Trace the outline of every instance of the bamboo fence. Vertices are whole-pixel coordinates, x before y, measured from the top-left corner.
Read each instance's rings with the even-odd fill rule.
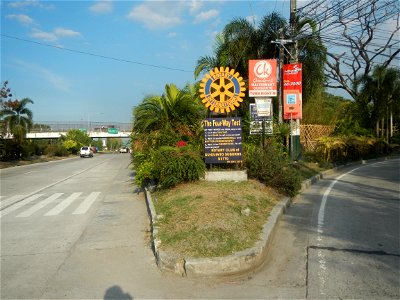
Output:
[[[315,150],[317,143],[317,139],[322,137],[329,136],[334,130],[334,126],[326,125],[300,125],[300,142],[302,146],[305,151],[311,151]]]

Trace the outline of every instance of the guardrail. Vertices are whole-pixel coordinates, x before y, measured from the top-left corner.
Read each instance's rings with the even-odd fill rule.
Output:
[[[49,121],[51,122],[43,121],[35,122],[33,127],[30,131],[30,133],[47,132],[66,132],[69,130],[74,129],[83,130],[89,132],[102,132],[104,133],[111,132],[114,130],[120,132],[132,132],[133,123],[107,122],[83,122],[85,121],[77,122],[59,122]]]

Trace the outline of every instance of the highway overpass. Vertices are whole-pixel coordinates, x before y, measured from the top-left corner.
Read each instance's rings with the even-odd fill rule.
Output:
[[[67,134],[68,130],[77,129],[88,133],[91,138],[129,138],[131,134],[132,130],[132,123],[108,122],[82,122],[35,122],[33,127],[27,135],[26,137],[30,139],[50,139],[59,138],[62,136]]]

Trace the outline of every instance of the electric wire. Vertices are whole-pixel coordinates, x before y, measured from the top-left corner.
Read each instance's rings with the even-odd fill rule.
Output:
[[[3,37],[20,41],[35,44],[42,46],[53,48],[65,51],[81,54],[105,59],[112,60],[120,62],[134,64],[149,67],[168,70],[191,73],[193,71],[183,70],[185,69],[174,68],[166,66],[152,64],[136,61],[108,56],[93,53],[64,47],[53,45],[41,42],[35,41],[14,36],[2,33],[0,35]]]

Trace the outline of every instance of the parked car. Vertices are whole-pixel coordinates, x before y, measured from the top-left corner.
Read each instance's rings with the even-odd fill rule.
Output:
[[[81,158],[86,157],[93,157],[93,152],[91,148],[87,146],[85,146],[80,148],[80,156]]]

